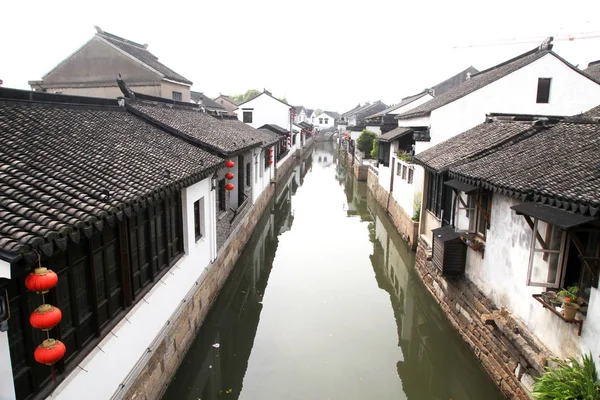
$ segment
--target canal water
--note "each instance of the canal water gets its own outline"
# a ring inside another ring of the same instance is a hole
[[[446,320],[441,310],[414,272],[414,255],[402,241],[383,211],[367,192],[364,183],[354,182],[341,166],[331,142],[317,143],[311,156],[299,165],[278,185],[274,202],[262,218],[236,266],[163,397],[169,400],[197,400],[234,399],[255,400],[380,399],[491,400],[503,398],[471,352]]]

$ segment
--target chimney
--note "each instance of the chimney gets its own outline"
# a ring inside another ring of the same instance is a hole
[[[470,80],[471,78],[471,72],[467,72],[466,76],[466,80]]]

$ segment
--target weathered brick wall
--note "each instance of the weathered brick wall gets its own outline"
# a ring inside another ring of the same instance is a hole
[[[534,376],[541,374],[551,354],[521,323],[516,320],[505,310],[499,310],[474,284],[464,277],[445,278],[429,259],[431,250],[423,239],[419,239],[416,256],[416,271],[430,292],[444,311],[448,319],[480,361],[488,373],[506,397],[510,399],[529,399]]]
[[[378,202],[387,212],[394,225],[402,237],[409,245],[413,250],[416,249],[418,238],[418,233],[419,223],[412,220],[410,216],[406,213],[390,193],[379,184],[378,177],[371,169],[367,167],[367,184],[368,188]]]
[[[262,214],[270,203],[275,190],[275,185],[270,185],[260,197],[255,205],[240,219],[216,260],[209,268],[202,282],[196,286],[195,291],[184,301],[171,320],[167,322],[163,335],[154,343],[140,362],[137,370],[132,373],[134,377],[130,379],[128,383],[114,398],[119,399],[126,399],[153,400],[161,397],[201,326],[217,295],[225,282]]]

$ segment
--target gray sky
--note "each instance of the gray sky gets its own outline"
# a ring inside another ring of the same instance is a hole
[[[241,93],[250,88],[267,89],[278,97],[285,96],[292,104],[344,112],[359,103],[381,99],[388,104],[398,103],[401,98],[431,86],[471,65],[481,70],[531,49],[546,36],[564,37],[570,34],[577,38],[572,41],[556,41],[554,50],[572,63],[585,67],[588,62],[600,59],[600,1],[508,0],[490,2],[482,1],[424,1],[372,0],[359,2],[347,1],[307,0],[297,2],[261,0],[131,2],[106,0],[101,2],[12,0],[2,3],[0,75],[5,87],[28,88],[27,81],[39,78],[95,35],[94,24],[106,31],[140,43],[149,43],[148,48],[166,65],[194,82],[193,90],[202,91],[211,96]],[[491,45],[507,39],[536,42],[527,44]],[[453,48],[483,42],[486,46]],[[591,39],[577,39],[578,36],[599,36]]]

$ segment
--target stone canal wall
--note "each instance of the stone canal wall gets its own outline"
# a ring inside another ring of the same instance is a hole
[[[202,324],[218,294],[228,277],[262,215],[271,203],[278,182],[274,180],[254,204],[239,221],[213,263],[207,266],[194,287],[187,295],[155,341],[149,348],[125,382],[112,399],[141,400],[153,400],[161,398]],[[284,176],[294,165],[298,157],[291,157],[277,171],[277,178]],[[308,146],[303,149],[301,158],[309,154],[312,146]]]
[[[494,304],[465,277],[456,277],[450,278],[443,276],[430,260],[431,248],[423,239],[419,239],[416,255],[416,271],[451,323],[482,364],[488,373],[508,399],[529,399],[535,376],[540,375],[551,355],[528,331],[524,326],[517,321],[506,310],[498,310]]]
[[[412,220],[410,216],[405,212],[397,201],[379,183],[378,176],[374,170],[368,166],[366,167],[367,181],[367,185],[369,190],[377,201],[386,211],[403,240],[408,243],[412,250],[415,250],[418,242],[418,233],[419,223]],[[354,176],[358,176],[356,172]]]

